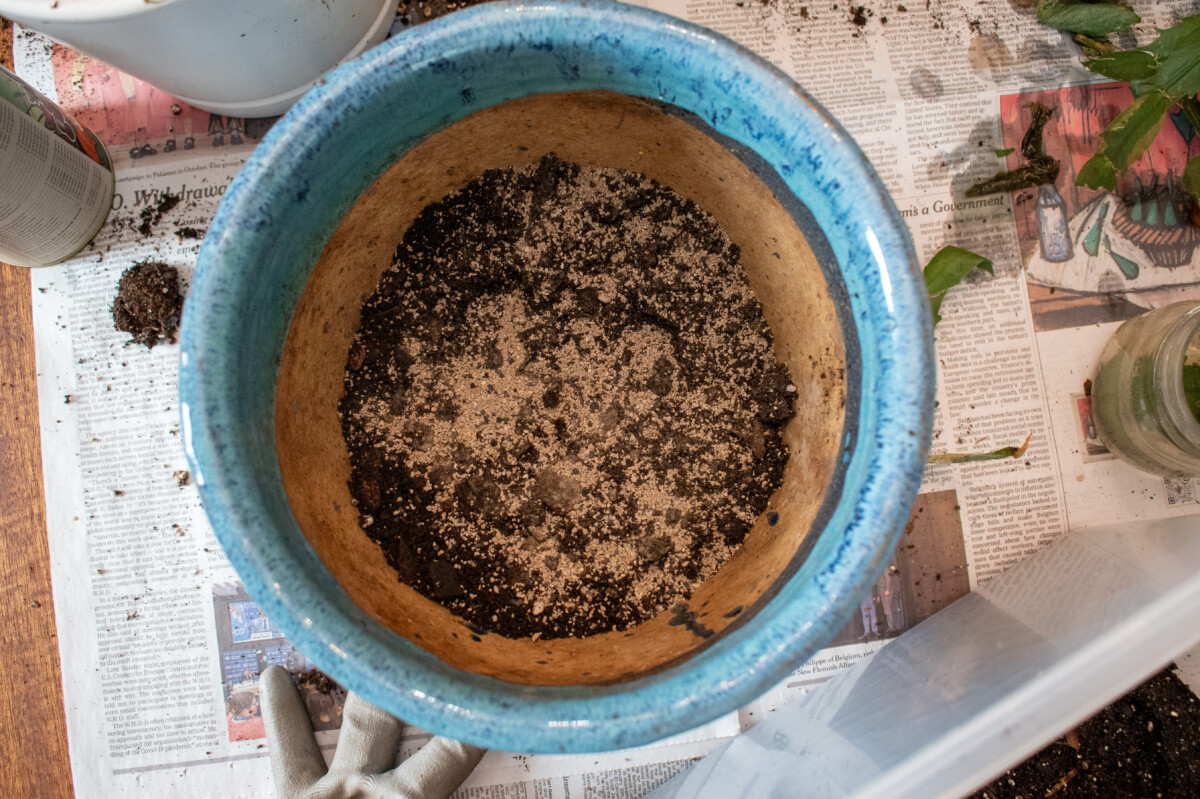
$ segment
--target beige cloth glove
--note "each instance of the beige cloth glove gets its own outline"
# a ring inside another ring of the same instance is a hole
[[[350,692],[345,703],[339,741],[328,771],[314,736],[308,714],[287,670],[274,665],[263,672],[260,679],[262,709],[273,774],[279,799],[447,799],[473,770],[487,750],[437,736],[404,763],[391,770],[404,723]]]

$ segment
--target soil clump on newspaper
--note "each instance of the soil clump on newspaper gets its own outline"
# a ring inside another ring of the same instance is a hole
[[[179,276],[176,268],[160,262],[146,261],[134,265],[125,270],[118,282],[118,292],[111,309],[116,330],[131,333],[133,342],[152,348],[161,341],[176,343],[183,300],[179,290]]]
[[[163,194],[161,198],[153,205],[143,208],[139,214],[139,222],[136,229],[144,238],[152,235],[156,227],[166,214],[173,210],[181,202],[181,195]]]
[[[400,579],[468,621],[474,633],[555,638],[624,630],[680,603],[734,553],[780,483],[788,455],[781,429],[791,417],[795,388],[772,352],[772,336],[739,262],[739,250],[706,212],[653,180],[624,171],[580,167],[547,154],[536,166],[489,171],[460,191],[426,207],[406,232],[392,265],[362,309],[362,323],[350,350],[340,411],[352,468],[350,487],[365,529],[380,545]]]

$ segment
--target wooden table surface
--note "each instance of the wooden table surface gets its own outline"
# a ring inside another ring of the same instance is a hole
[[[5,687],[0,693],[0,797],[29,798],[72,796],[72,792],[55,621],[52,600],[42,478],[29,270],[0,263],[0,407],[4,419],[0,427],[0,675]],[[12,69],[11,23],[0,17],[0,63]]]
[[[4,416],[0,429],[0,670],[5,688],[0,694],[0,796],[18,798],[72,796],[55,619],[52,600],[43,493],[29,271],[0,263],[0,411]]]

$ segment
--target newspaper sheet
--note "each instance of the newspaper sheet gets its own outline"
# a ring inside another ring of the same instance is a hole
[[[178,347],[164,343],[151,349],[128,345],[129,335],[114,330],[111,309],[120,275],[132,264],[150,258],[179,268],[184,285],[190,283],[201,239],[228,185],[273,121],[222,117],[185,106],[143,82],[29,32],[17,31],[15,52],[17,71],[99,133],[113,152],[119,177],[109,221],[83,255],[65,265],[32,271],[48,523],[73,776],[76,795],[268,797],[274,795],[257,692],[258,674],[275,663],[302,675],[314,666],[286,640],[239,583],[207,522],[181,450],[177,400]],[[736,713],[646,749],[581,757],[552,757],[491,751],[458,794],[475,799],[578,796],[599,790],[605,796],[640,796],[739,730]],[[302,695],[324,752],[333,755],[346,692],[302,682]],[[428,732],[409,726],[397,756],[401,761],[430,739]]]
[[[765,696],[739,713],[655,747],[599,756],[551,757],[492,752],[459,794],[464,797],[637,796],[664,781],[689,762],[845,669],[1066,531],[1108,522],[1200,514],[1198,482],[1145,476],[1109,455],[1095,437],[1085,383],[1107,338],[1122,320],[1175,299],[1200,297],[1200,251],[1156,250],[1114,197],[1073,186],[1078,168],[1097,147],[1098,134],[1128,100],[1128,89],[1083,71],[1069,37],[1036,24],[1032,9],[997,0],[890,2],[869,7],[784,0],[651,0],[647,5],[725,33],[790,73],[836,116],[866,152],[906,220],[923,259],[946,243],[967,247],[994,260],[996,276],[977,275],[947,297],[937,331],[938,376],[934,451],[984,451],[1032,438],[1022,459],[929,468],[901,544],[878,582],[830,645]],[[175,346],[129,347],[112,326],[110,308],[121,271],[147,256],[175,265],[190,280],[200,239],[226,187],[272,120],[241,120],[196,110],[115,69],[28,32],[17,33],[16,70],[98,132],[117,156],[118,184],[112,217],[90,249],[69,264],[33,272],[34,316],[53,583],[75,787],[78,794],[272,796],[256,682],[261,669],[278,662],[299,673],[312,668],[243,591],[205,520],[178,444]],[[967,200],[966,186],[1021,162],[1019,147],[1033,99],[1058,109],[1045,134],[1046,152],[1064,164],[1055,187]],[[1165,209],[1172,189],[1149,175],[1178,174],[1200,144],[1169,121],[1124,191]],[[324,750],[333,750],[344,692],[312,689],[304,696]],[[1140,4],[1139,39],[1200,8],[1196,0]],[[404,751],[416,750],[429,736],[415,728],[405,737]]]
[[[1115,195],[1074,186],[1079,167],[1097,150],[1100,132],[1131,99],[1128,87],[1084,70],[1069,36],[1037,24],[1032,4],[976,0],[858,5],[787,0],[650,0],[649,6],[724,33],[789,73],[837,118],[864,150],[904,216],[923,261],[949,243],[983,254],[995,262],[995,277],[977,274],[948,296],[936,331],[938,380],[933,452],[984,452],[1032,438],[1022,459],[928,467],[901,545],[869,597],[827,648],[741,714],[743,729],[857,661],[1072,528],[1200,513],[1197,480],[1161,478],[1139,472],[1108,453],[1095,435],[1087,386],[1104,345],[1121,322],[1151,308],[1200,296],[1200,248],[1165,250],[1149,243],[1152,222],[1136,226],[1121,209],[1136,203],[1156,204],[1160,227],[1168,204],[1185,202],[1177,178],[1200,144],[1189,127],[1169,122]],[[976,198],[964,197],[969,185],[1024,162],[1019,150],[1034,101],[1056,110],[1044,133],[1045,151],[1063,164],[1055,186]],[[1184,16],[1200,12],[1196,0],[1135,5],[1143,20],[1134,33],[1143,44]]]

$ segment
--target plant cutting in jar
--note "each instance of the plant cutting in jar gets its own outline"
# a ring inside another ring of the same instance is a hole
[[[1120,327],[1105,346],[1092,388],[1094,417],[1098,436],[1111,452],[1143,471],[1166,476],[1200,476],[1200,336],[1200,303],[1185,300],[1130,319]]]

